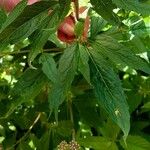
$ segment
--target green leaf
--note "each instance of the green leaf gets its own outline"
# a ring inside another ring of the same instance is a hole
[[[28,61],[31,62],[32,62],[37,55],[42,52],[44,44],[46,43],[50,35],[55,33],[59,22],[58,16],[58,12],[56,8],[55,10],[52,11],[50,15],[45,18],[41,24],[41,28],[40,26],[39,28],[36,32],[35,34],[34,32],[33,38],[29,41],[31,41],[31,50],[28,57]]]
[[[144,15],[149,15],[150,13],[150,5],[149,5],[142,3],[141,3],[137,0],[112,0],[117,6],[126,10],[138,12],[136,13],[140,13]]]
[[[59,120],[58,125],[56,125],[52,124],[54,123],[50,124],[50,126],[49,126],[52,131],[57,134],[58,134],[63,137],[67,137],[71,136],[72,131],[73,127],[73,125],[70,120],[66,120],[64,121],[60,121]]]
[[[150,111],[150,102],[148,102],[144,104],[141,108],[142,108],[142,112],[146,112]]]
[[[48,150],[49,148],[50,142],[50,138],[51,132],[49,129],[42,137],[40,140],[40,147],[37,147],[37,150],[42,150],[40,149],[44,150]]]
[[[75,44],[70,46],[66,49],[65,49],[64,53],[60,59],[59,64],[58,71],[59,75],[60,75],[58,80],[57,83],[54,84],[49,93],[49,106],[51,110],[51,114],[54,110],[55,114],[56,121],[58,118],[57,119],[58,112],[58,108],[62,103],[65,99],[69,91],[70,87],[75,75],[77,67],[77,54],[78,46],[79,45]]]
[[[57,2],[51,2],[51,3],[42,1],[44,2],[39,2],[34,4],[34,5],[27,6],[19,16],[5,28],[2,31],[1,29],[0,38],[0,43],[2,43],[0,46],[1,50],[2,49],[10,43],[13,44],[17,42],[26,38],[37,29],[42,22],[48,15],[48,13],[49,9],[53,7],[56,3]]]
[[[5,116],[7,117],[14,112],[15,109],[20,105],[25,102],[28,102],[32,100],[37,96],[47,83],[47,77],[39,70],[35,70],[27,69],[15,85],[11,92],[12,96],[15,97],[15,100],[12,100],[12,103],[9,110],[6,114]]]
[[[96,105],[97,101],[95,99],[94,94],[89,94],[91,93],[86,92],[86,94],[79,96],[77,96],[73,102],[73,105],[74,103],[79,113],[79,115],[81,119],[81,121],[85,123],[91,127],[95,127],[98,128],[102,126],[102,121],[100,115],[98,114]]]
[[[2,25],[5,21],[7,17],[7,16],[4,11],[0,10],[0,30],[2,26]]]
[[[93,85],[96,96],[99,103],[105,110],[109,115],[110,118],[121,128],[124,133],[124,137],[126,138],[128,134],[130,127],[130,117],[128,107],[123,89],[122,88],[121,83],[118,77],[112,68],[102,56],[97,52],[99,48],[100,47],[94,47],[90,52],[89,50],[91,57],[91,81]]]
[[[127,148],[122,140],[121,142],[120,142],[124,149],[127,150],[148,150],[150,147],[150,142],[147,141],[147,140],[140,136],[135,136],[129,135],[126,141],[127,145]]]
[[[121,22],[119,18],[113,11],[113,9],[117,8],[116,7],[112,2],[112,0],[106,0],[108,1],[104,0],[90,0],[91,4],[93,5],[93,9],[106,20],[111,23],[114,24],[121,24]]]
[[[105,26],[107,24],[107,20],[106,22],[103,18],[95,16],[92,16],[91,19],[90,33],[90,35],[91,33],[90,38],[94,39],[97,34],[101,31],[102,31],[102,30]]]
[[[57,69],[56,64],[52,56],[50,55],[52,54],[48,54],[44,53],[46,54],[42,54],[39,60],[39,63],[43,64],[42,65],[42,69],[44,73],[48,78],[51,82],[56,83],[58,79],[58,73]]]
[[[89,56],[87,52],[85,47],[81,45],[79,45],[79,56],[78,69],[90,85],[90,70],[88,62],[89,60]]]
[[[150,74],[150,66],[147,62],[143,60],[138,56],[134,54],[134,52],[123,45],[113,38],[109,36],[102,34],[104,35],[97,36],[96,41],[97,42],[93,43],[93,47],[97,49],[101,55],[105,55],[104,56],[109,58],[111,61],[117,65],[123,65],[124,67],[128,66],[134,69],[142,70],[143,71],[149,74]]]
[[[114,142],[110,141],[107,139],[103,137],[98,136],[96,137],[89,137],[78,139],[77,140],[80,145],[85,147],[88,148],[93,148],[95,150],[111,150],[109,149],[114,150],[118,150],[118,148],[116,144]]]
[[[21,142],[18,147],[17,150],[34,150],[27,144],[29,143],[23,142]]]
[[[76,23],[74,31],[76,36],[79,37],[83,34],[84,28],[84,21],[85,23],[84,19],[81,19]]]
[[[105,137],[110,139],[112,139],[110,140],[115,142],[120,132],[120,128],[113,122],[111,121],[113,120],[108,119],[107,122],[103,123],[103,125],[100,129],[101,134]]]
[[[59,6],[60,4],[59,13],[59,18],[62,19],[67,15],[70,10],[71,6],[70,7],[71,1],[72,0],[59,0]],[[65,9],[64,10],[64,8],[65,8]]]
[[[17,5],[16,6],[13,10],[12,13],[11,11],[7,18],[4,24],[3,25],[1,30],[0,31],[1,32],[7,27],[20,15],[27,5],[27,0],[24,0],[22,1]]]
[[[23,98],[27,100],[31,99],[38,95],[38,94],[47,81],[47,79],[45,75],[43,74],[41,70],[39,70],[27,69],[21,77],[17,82],[12,90],[12,94],[15,95],[21,96]]]

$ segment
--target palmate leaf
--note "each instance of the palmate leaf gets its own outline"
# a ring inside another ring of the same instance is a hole
[[[59,64],[58,71],[59,77],[56,83],[53,84],[51,90],[50,88],[49,97],[49,105],[51,112],[51,114],[54,110],[56,121],[58,118],[57,119],[58,112],[58,108],[62,103],[65,99],[68,93],[72,82],[74,78],[77,67],[77,55],[78,45],[76,44],[74,44],[65,49],[64,53],[60,59]]]
[[[140,13],[144,15],[150,15],[150,5],[149,5],[142,3],[141,3],[137,0],[112,0],[117,6],[126,10],[133,11]]]
[[[91,56],[91,67],[90,65],[91,71],[91,81],[93,85],[95,93],[96,96],[99,103],[106,111],[108,113],[110,118],[121,128],[124,133],[124,138],[126,138],[128,134],[130,127],[130,117],[127,102],[126,104],[126,100],[125,95],[122,88],[121,83],[119,79],[113,70],[111,66],[107,62],[104,57],[100,55],[97,51],[98,51],[99,47],[94,47],[94,48],[89,51],[89,52]]]
[[[113,11],[113,9],[117,8],[116,7],[112,2],[112,0],[106,0],[108,1],[104,0],[90,0],[90,1],[93,6],[94,10],[106,20],[111,23],[114,24],[121,24],[121,22],[119,18]]]
[[[96,42],[93,43],[93,48],[96,48],[100,54],[104,56],[109,58],[115,65],[120,65],[120,64],[124,66],[124,67],[127,66],[131,67],[131,68],[143,71],[149,74],[150,74],[150,66],[146,61],[142,60],[139,56],[135,55],[135,53],[131,50],[120,43],[118,43],[118,41],[109,36],[105,35],[101,35],[96,37]]]
[[[35,5],[26,6],[23,10],[18,16],[16,19],[14,16],[14,20],[8,21],[6,19],[7,24],[6,25],[4,24],[5,27],[2,27],[2,29],[0,33],[0,40],[1,46],[0,44],[0,49],[2,49],[10,43],[13,44],[17,42],[19,41],[17,40],[22,40],[26,38],[35,31],[42,22],[48,15],[48,11],[56,4],[58,3],[53,1],[54,2],[50,2],[52,3],[46,2],[42,1],[44,2],[40,2],[33,4]],[[9,20],[9,17],[8,18]]]

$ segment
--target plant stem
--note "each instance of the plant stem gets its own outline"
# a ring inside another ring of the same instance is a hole
[[[70,118],[72,125],[74,125],[73,110],[72,109],[72,100],[70,95],[68,103],[69,106]],[[75,140],[75,129],[73,127],[72,132],[72,140]]]
[[[14,147],[20,143],[21,143],[21,141],[25,139],[28,135],[36,123],[37,123],[41,116],[41,111],[36,118],[33,123],[25,134],[25,135],[20,138],[15,144],[7,149],[8,150],[10,150]]]
[[[74,5],[75,3],[75,7],[76,19],[79,20],[79,0],[75,0]]]
[[[8,55],[12,55],[21,54],[29,53],[31,51],[29,50],[24,50],[20,51],[16,51],[10,52],[1,53],[0,56],[1,57]],[[62,48],[53,48],[49,49],[44,49],[43,52],[59,52],[65,50]]]

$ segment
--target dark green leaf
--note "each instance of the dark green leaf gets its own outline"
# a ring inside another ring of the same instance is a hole
[[[113,24],[119,24],[121,23],[119,18],[113,11],[113,9],[117,8],[116,7],[112,2],[112,0],[106,0],[108,1],[104,0],[90,0],[92,5],[93,5],[94,10],[105,19],[109,22]]]
[[[27,5],[27,0],[24,0],[20,2],[13,10],[8,16],[4,24],[3,25],[1,30],[0,31],[1,32],[7,27],[20,15]]]
[[[109,115],[110,118],[121,128],[124,133],[124,136],[127,137],[130,127],[130,118],[129,114],[128,105],[127,106],[125,95],[122,88],[121,83],[118,77],[115,73],[112,68],[106,61],[97,51],[99,47],[95,47],[90,51],[91,55],[91,81],[94,87],[94,89],[97,99],[99,103],[106,111]]]
[[[68,13],[71,7],[70,4],[71,4],[71,0],[59,0],[59,4],[60,6],[59,11],[59,15],[60,19],[63,19]]]
[[[91,34],[90,36],[93,40],[99,32],[102,31],[102,30],[107,23],[103,18],[95,16],[92,16],[91,19],[90,35]]]
[[[53,10],[50,15],[45,18],[41,24],[41,28],[40,26],[39,28],[36,32],[31,40],[31,50],[29,54],[28,61],[31,62],[32,62],[37,55],[42,52],[44,44],[46,43],[50,35],[55,33],[56,31],[57,26],[59,22],[58,18],[58,14],[57,10]]]
[[[102,121],[99,114],[98,114],[96,105],[97,101],[95,99],[94,95],[92,95],[87,92],[86,93],[85,95],[77,96],[73,102],[78,110],[79,111],[79,115],[82,121],[87,124],[91,127],[93,127],[98,128],[102,126]]]
[[[70,46],[64,51],[64,53],[60,59],[59,63],[58,72],[60,76],[58,82],[54,84],[50,92],[49,93],[49,101],[51,112],[53,112],[54,111],[57,118],[58,111],[57,113],[58,109],[58,108],[62,103],[65,99],[68,93],[72,82],[74,78],[77,67],[77,55],[78,45],[75,44]]]
[[[33,70],[29,69],[25,71],[25,72],[15,85],[11,92],[12,96],[18,97],[12,102],[12,103],[10,108],[6,115],[6,117],[10,115],[19,105],[25,102],[30,102],[28,101],[34,100],[35,97],[39,94],[42,89],[46,85],[47,81],[47,80],[46,76],[41,72],[43,71],[37,70]]]
[[[141,3],[137,0],[112,0],[117,6],[126,10],[133,11],[140,13],[144,15],[149,15],[150,13],[150,5],[145,4],[143,3],[144,4]]]
[[[0,30],[2,26],[2,25],[5,21],[7,17],[7,16],[4,11],[0,10]]]
[[[85,47],[81,45],[79,47],[79,58],[78,69],[90,85],[90,70],[88,62],[89,60],[89,56],[87,52]]]
[[[123,45],[119,43],[118,42],[118,41],[109,36],[103,35],[99,35],[101,36],[98,36],[96,41],[93,45],[93,47],[97,49],[99,52],[100,53],[106,57],[108,57],[111,61],[117,65],[123,65],[124,67],[128,66],[134,69],[142,70],[143,71],[149,74],[150,74],[150,66],[147,62],[143,60],[138,56],[135,55],[134,52]]]
[[[23,11],[14,21],[10,23],[9,20],[7,24],[10,24],[7,26],[6,24],[6,26],[2,31],[1,29],[0,38],[0,43],[4,43],[0,45],[2,49],[8,44],[10,43],[12,44],[18,42],[18,40],[22,40],[26,38],[37,29],[44,19],[48,16],[48,11],[57,3],[55,2],[50,2],[52,3],[46,2],[38,2],[33,5],[27,6]],[[5,24],[4,25],[5,27]]]

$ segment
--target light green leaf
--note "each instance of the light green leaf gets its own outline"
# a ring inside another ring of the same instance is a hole
[[[146,112],[150,111],[150,102],[148,102],[144,104],[141,108],[142,108],[142,112]]]
[[[126,141],[127,144],[127,148],[122,140],[121,142],[120,142],[124,149],[127,150],[149,150],[150,146],[150,142],[143,138],[144,137],[139,136],[135,136],[129,135]]]
[[[124,137],[126,138],[128,134],[130,127],[130,117],[128,107],[123,89],[122,88],[121,83],[118,77],[109,64],[97,51],[98,51],[99,47],[94,47],[92,48],[94,49],[90,50],[91,56],[91,67],[90,65],[91,71],[91,81],[94,87],[94,89],[97,99],[99,103],[105,110],[109,115],[110,118],[121,128],[124,133]]]
[[[111,150],[109,149],[114,150],[118,150],[118,148],[116,144],[114,142],[110,141],[107,139],[103,137],[98,136],[96,137],[88,137],[80,139],[77,139],[78,143],[82,146],[83,146],[87,148],[93,148],[95,150]]]
[[[90,70],[88,62],[89,60],[89,56],[87,52],[86,53],[86,48],[84,46],[80,45],[79,48],[79,58],[78,69],[90,85]]]

